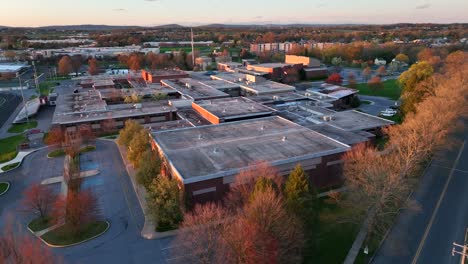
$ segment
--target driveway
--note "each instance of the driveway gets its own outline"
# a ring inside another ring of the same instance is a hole
[[[391,106],[394,106],[396,101],[389,99],[385,97],[374,96],[358,95],[361,100],[369,101],[372,103],[370,104],[363,104],[358,108],[362,110],[362,111],[372,115],[379,116],[380,112],[386,109]]]
[[[52,249],[55,254],[63,256],[66,263],[166,263],[166,259],[170,257],[160,249],[169,247],[171,239],[161,240],[147,240],[142,238],[140,234],[144,219],[140,207],[116,145],[112,141],[98,140],[96,144],[98,150],[83,155],[81,159],[84,167],[99,167],[100,174],[84,181],[85,188],[92,188],[97,196],[101,207],[102,214],[111,224],[110,230],[100,237],[84,244],[62,249]],[[22,193],[29,184],[39,182],[47,178],[61,175],[63,168],[63,158],[51,159],[46,159],[47,150],[41,150],[27,157],[19,169],[0,175],[0,181],[10,181],[13,185],[8,193],[0,198],[0,227],[4,224],[9,214],[14,215],[23,232],[30,218],[17,210],[21,207]]]

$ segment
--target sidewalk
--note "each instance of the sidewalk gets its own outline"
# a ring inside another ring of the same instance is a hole
[[[4,173],[4,172],[1,168],[8,165],[16,163],[19,163],[18,167],[19,166],[20,166],[24,158],[30,154],[34,152],[43,149],[41,148],[37,149],[36,149],[28,151],[23,151],[19,152],[15,158],[13,160],[0,164],[0,173]]]
[[[146,239],[158,239],[177,235],[177,230],[170,231],[164,232],[156,232],[155,225],[152,220],[147,207],[146,197],[147,195],[146,189],[142,186],[139,185],[136,181],[136,171],[130,163],[127,158],[127,150],[123,147],[120,146],[114,141],[119,149],[123,162],[131,181],[139,202],[143,212],[145,218],[145,222],[140,235]]]

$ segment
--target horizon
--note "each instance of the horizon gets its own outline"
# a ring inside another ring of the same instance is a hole
[[[234,3],[225,3],[215,0],[202,0],[195,2],[183,0],[174,1],[162,0],[140,0],[136,1],[120,0],[104,0],[97,3],[90,0],[83,0],[76,6],[70,8],[70,4],[57,0],[49,0],[47,4],[42,3],[32,0],[25,0],[20,3],[12,2],[2,8],[3,18],[0,25],[11,27],[34,27],[80,25],[136,26],[143,27],[148,27],[171,24],[177,24],[190,27],[213,24],[240,25],[267,25],[271,24],[284,25],[292,24],[329,25],[358,24],[380,25],[405,23],[414,24],[423,24],[427,23],[440,24],[467,23],[468,19],[464,11],[468,9],[468,3],[460,0],[435,1],[423,0],[418,0],[412,3],[402,0],[396,0],[390,3],[364,0],[350,2],[342,0],[322,1],[297,0],[294,5],[276,1],[259,0],[254,2],[239,0]]]

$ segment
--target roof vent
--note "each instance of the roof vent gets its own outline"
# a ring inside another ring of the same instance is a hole
[[[265,126],[263,124],[260,129],[260,130],[264,131],[262,130],[265,130]]]
[[[282,140],[284,143],[287,139],[287,137],[285,136],[283,136]]]
[[[202,140],[203,138],[201,134],[198,135],[198,140]]]
[[[224,107],[222,111],[224,113],[226,113],[226,109]]]
[[[219,149],[215,147],[213,151],[214,154],[215,152],[215,154],[219,152]]]

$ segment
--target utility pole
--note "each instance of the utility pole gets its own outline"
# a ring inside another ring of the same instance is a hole
[[[17,78],[19,79],[20,89],[23,103],[24,109],[25,107],[26,121],[29,126],[29,119],[27,106],[27,102],[25,100],[23,90],[22,84],[21,77],[22,74],[19,74],[19,71],[17,74]]]
[[[39,96],[40,96],[40,91],[38,79],[36,66],[35,65],[35,61],[32,61],[32,63],[34,70],[34,76],[36,89]]]
[[[460,245],[454,242],[453,241],[454,248],[453,246],[452,252],[452,256],[455,256],[455,254],[461,255],[462,258],[460,263],[463,264],[465,264],[465,262],[468,257],[468,245]]]
[[[454,246],[452,250],[452,256],[455,256],[455,254],[461,255],[461,264],[465,264],[465,262],[468,258],[468,227],[465,233],[465,240],[462,246],[454,242],[453,243]]]
[[[194,46],[194,41],[193,28],[191,28],[191,40],[192,56],[192,66],[194,69],[195,65],[195,61]]]

